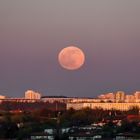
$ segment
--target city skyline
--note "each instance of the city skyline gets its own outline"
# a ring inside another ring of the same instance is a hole
[[[134,91],[131,93],[127,93],[123,91],[119,91],[121,90],[114,92],[111,91],[107,93],[102,93],[96,96],[97,97],[92,96],[94,97],[83,96],[85,97],[79,96],[68,96],[62,95],[52,94],[48,94],[40,92],[36,90],[29,89],[25,91],[24,92],[24,97],[22,96],[23,97],[16,96],[18,97],[11,96],[7,96],[3,94],[0,94],[0,99],[7,98],[12,99],[16,98],[15,99],[17,98],[32,97],[32,93],[34,98],[34,94],[36,98],[37,96],[37,99],[44,98],[44,97],[49,98],[81,98],[85,99],[83,98],[87,99],[85,98],[89,99],[87,98],[91,99],[89,98],[94,99],[106,99],[108,100],[117,98],[118,95],[118,98],[122,98],[122,96],[124,100],[125,99],[130,98],[130,99],[134,96],[139,99],[140,97],[140,91],[136,90],[138,91]]]
[[[139,77],[140,65],[139,61],[140,57],[139,53],[140,51],[140,18],[139,13],[140,1],[122,0],[114,1],[110,0],[102,1],[83,1],[79,0],[75,1],[67,1],[63,0],[57,1],[40,1],[34,0],[28,1],[20,1],[15,0],[11,1],[1,1],[0,4],[0,81],[0,94],[15,97],[20,97],[28,89],[32,89],[39,92],[51,95],[56,94],[66,96],[95,97],[103,93],[114,92],[119,90],[124,91],[127,93],[132,93],[133,91],[140,90],[140,82]],[[58,61],[58,55],[61,50],[68,46],[76,46],[84,52],[86,58],[85,63],[80,69],[73,71],[66,70],[61,67]]]

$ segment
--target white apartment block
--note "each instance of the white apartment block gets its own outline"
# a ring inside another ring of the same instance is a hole
[[[67,109],[74,108],[72,109],[78,110],[89,107],[89,108],[93,109],[97,108],[101,108],[105,110],[112,110],[112,109],[124,111],[131,109],[129,108],[133,106],[138,106],[140,109],[140,103],[67,103]]]
[[[41,94],[37,92],[30,90],[29,90],[25,92],[25,99],[41,99]]]

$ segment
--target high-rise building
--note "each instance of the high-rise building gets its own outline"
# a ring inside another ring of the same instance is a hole
[[[140,91],[136,91],[134,94],[136,102],[140,102]]]
[[[29,90],[25,92],[25,99],[41,99],[41,94],[32,90]]]
[[[118,91],[115,95],[115,102],[124,102],[125,100],[125,93],[122,91]]]
[[[137,102],[135,100],[135,96],[133,95],[126,95],[125,98],[125,102],[128,103],[132,103]]]

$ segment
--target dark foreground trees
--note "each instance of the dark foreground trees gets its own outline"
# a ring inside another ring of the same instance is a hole
[[[45,128],[46,129],[48,128],[52,128],[56,129],[58,124],[57,125],[58,119],[58,112],[59,114],[59,122],[60,128],[64,127],[81,126],[90,125],[94,123],[103,122],[107,122],[107,124],[103,127],[102,131],[105,133],[103,133],[106,137],[114,135],[118,132],[127,132],[125,131],[132,132],[136,132],[140,131],[139,120],[136,122],[132,124],[132,122],[124,121],[124,119],[127,119],[127,115],[132,115],[130,114],[137,115],[139,112],[139,108],[135,107],[136,108],[132,107],[129,111],[125,111],[109,110],[104,110],[100,108],[97,108],[93,109],[87,108],[79,110],[70,109],[66,111],[63,111],[59,112],[55,110],[49,110],[45,108],[24,112],[18,112],[10,113],[9,111],[1,112],[0,113],[0,139],[5,138],[15,138],[19,139],[26,138],[30,138],[30,134],[36,132],[43,132]],[[116,126],[118,125],[111,123],[116,119],[120,119],[123,121],[122,126]],[[67,135],[62,136],[66,138],[63,139],[66,139]],[[129,129],[131,130],[126,130]]]

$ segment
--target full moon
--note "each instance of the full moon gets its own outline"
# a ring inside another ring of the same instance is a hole
[[[82,50],[74,46],[71,46],[67,47],[61,50],[61,51],[58,56],[58,59],[61,66],[66,69],[71,70],[76,70],[80,68],[82,65],[83,67],[83,65],[85,61],[85,56]]]

